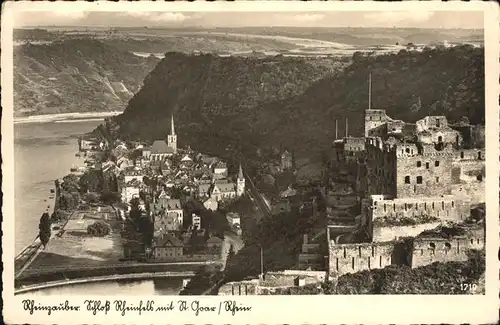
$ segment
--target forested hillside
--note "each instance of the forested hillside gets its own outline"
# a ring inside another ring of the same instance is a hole
[[[121,134],[130,137],[151,140],[165,136],[170,130],[170,115],[175,112],[176,130],[180,135],[178,140],[182,143],[188,143],[195,147],[208,145],[213,142],[215,146],[224,148],[228,139],[247,141],[255,140],[246,136],[261,132],[253,127],[258,107],[300,94],[313,83],[322,78],[342,69],[351,60],[347,59],[333,61],[324,59],[289,58],[280,56],[267,58],[221,57],[210,55],[187,55],[179,53],[167,53],[165,58],[157,66],[144,80],[144,87],[131,99],[125,112],[116,119],[121,125]]]
[[[427,49],[422,52],[401,51],[397,54],[375,56],[356,53],[351,64],[338,73],[332,73],[332,66],[342,67],[340,61],[335,64],[297,59],[277,57],[261,60],[253,58],[221,58],[208,55],[193,56],[171,53],[148,75],[140,92],[130,101],[125,113],[117,118],[121,136],[152,140],[166,135],[169,131],[169,116],[175,112],[180,142],[188,143],[194,148],[212,152],[222,150],[229,145],[240,148],[248,156],[255,155],[257,148],[286,146],[300,154],[310,154],[328,147],[334,138],[334,119],[340,119],[339,127],[343,125],[344,118],[349,118],[349,135],[361,135],[363,123],[363,112],[368,106],[368,75],[372,73],[372,108],[386,108],[388,115],[411,122],[428,114],[445,115],[452,121],[466,115],[472,123],[484,122],[484,49],[466,45],[445,49]]]

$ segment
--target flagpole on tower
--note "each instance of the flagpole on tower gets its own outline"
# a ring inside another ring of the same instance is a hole
[[[372,77],[370,72],[369,77],[369,97],[368,102],[369,100],[368,107],[369,105],[368,109],[371,109],[371,91]]]

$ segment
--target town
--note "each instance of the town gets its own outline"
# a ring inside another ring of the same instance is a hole
[[[124,259],[137,260],[146,260],[150,262],[210,260],[216,260],[241,244],[224,241],[224,232],[232,232],[236,237],[241,234],[240,219],[238,214],[229,211],[224,215],[219,212],[245,193],[245,181],[241,164],[236,175],[229,175],[226,162],[202,153],[197,153],[189,148],[178,148],[173,115],[167,140],[155,140],[150,147],[139,143],[130,148],[123,142],[117,140],[111,150],[113,159],[100,161],[89,159],[90,168],[101,170],[103,189],[103,193],[119,193],[121,197],[112,206],[125,225],[122,234],[124,253]],[[99,142],[95,139],[79,139],[80,151],[91,152],[95,150],[102,152],[109,148],[109,143]]]
[[[298,180],[298,164],[292,150],[284,149],[274,154],[275,158],[260,167],[260,173],[274,180],[275,191],[266,190],[256,177],[245,172],[246,162],[242,157],[230,161],[178,146],[173,113],[165,138],[150,143],[123,141],[97,131],[78,139],[79,155],[85,164],[71,168],[71,174],[56,182],[54,213],[40,220],[40,236],[45,252],[83,257],[81,264],[95,263],[111,270],[127,265],[136,265],[138,270],[172,270],[181,264],[190,269],[214,265],[227,274],[196,293],[228,295],[284,294],[284,290],[308,288],[322,292],[321,283],[336,282],[345,275],[399,265],[417,268],[437,262],[466,262],[472,251],[485,249],[485,187],[484,126],[470,124],[466,118],[451,124],[445,116],[428,116],[413,123],[392,119],[381,109],[371,109],[371,101],[364,113],[364,134],[361,138],[349,135],[347,118],[343,128],[345,136],[338,138],[339,120],[335,120],[335,138],[323,164],[320,177]],[[301,238],[298,251],[288,244],[289,252],[282,247],[279,256],[269,252],[261,233],[273,219],[287,221],[294,230],[293,240]],[[57,268],[52,259],[37,259],[24,273],[24,277],[35,276],[41,267]],[[239,263],[236,254],[247,254],[252,245],[261,249],[239,258],[252,265]]]

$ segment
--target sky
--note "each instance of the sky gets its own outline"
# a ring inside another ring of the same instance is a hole
[[[15,27],[73,26],[118,27],[203,27],[207,28],[222,27],[265,27],[276,26],[299,27],[385,27],[444,28],[483,29],[483,12],[461,11],[450,12],[438,11],[420,11],[362,12],[358,11],[314,12],[185,12],[153,12],[149,11],[125,12],[71,11],[60,12],[38,11],[25,11],[15,13]]]

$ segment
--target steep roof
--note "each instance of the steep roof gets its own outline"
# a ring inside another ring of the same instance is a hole
[[[159,203],[160,203],[162,207],[166,208],[168,210],[181,209],[181,204],[179,199],[173,199],[163,198],[159,198]]]
[[[192,160],[189,155],[185,155],[181,160],[182,161],[192,161]]]
[[[183,242],[179,239],[170,234],[165,234],[164,236],[155,238],[153,242],[153,247],[183,247]]]
[[[215,186],[217,186],[221,192],[231,192],[235,190],[235,186],[234,183],[230,182],[216,181],[215,184]]]
[[[225,216],[231,219],[239,219],[240,217],[238,213],[230,212]]]
[[[172,153],[174,152],[173,148],[169,147],[165,141],[163,140],[156,140],[151,147],[150,150],[152,154],[159,154],[168,153]]]
[[[240,162],[239,168],[238,179],[244,179],[244,177],[241,164]]]
[[[211,185],[210,183],[201,183],[203,184],[199,184],[198,187],[201,190],[208,191],[210,189]]]
[[[215,168],[227,168],[227,167],[226,163],[222,161],[218,161],[215,166]]]
[[[298,192],[294,189],[290,187],[287,188],[287,189],[280,193],[280,195],[283,199],[284,198],[296,195],[297,193]]]
[[[217,200],[210,198],[209,198],[203,202],[204,204],[208,202],[209,203],[217,203]]]

